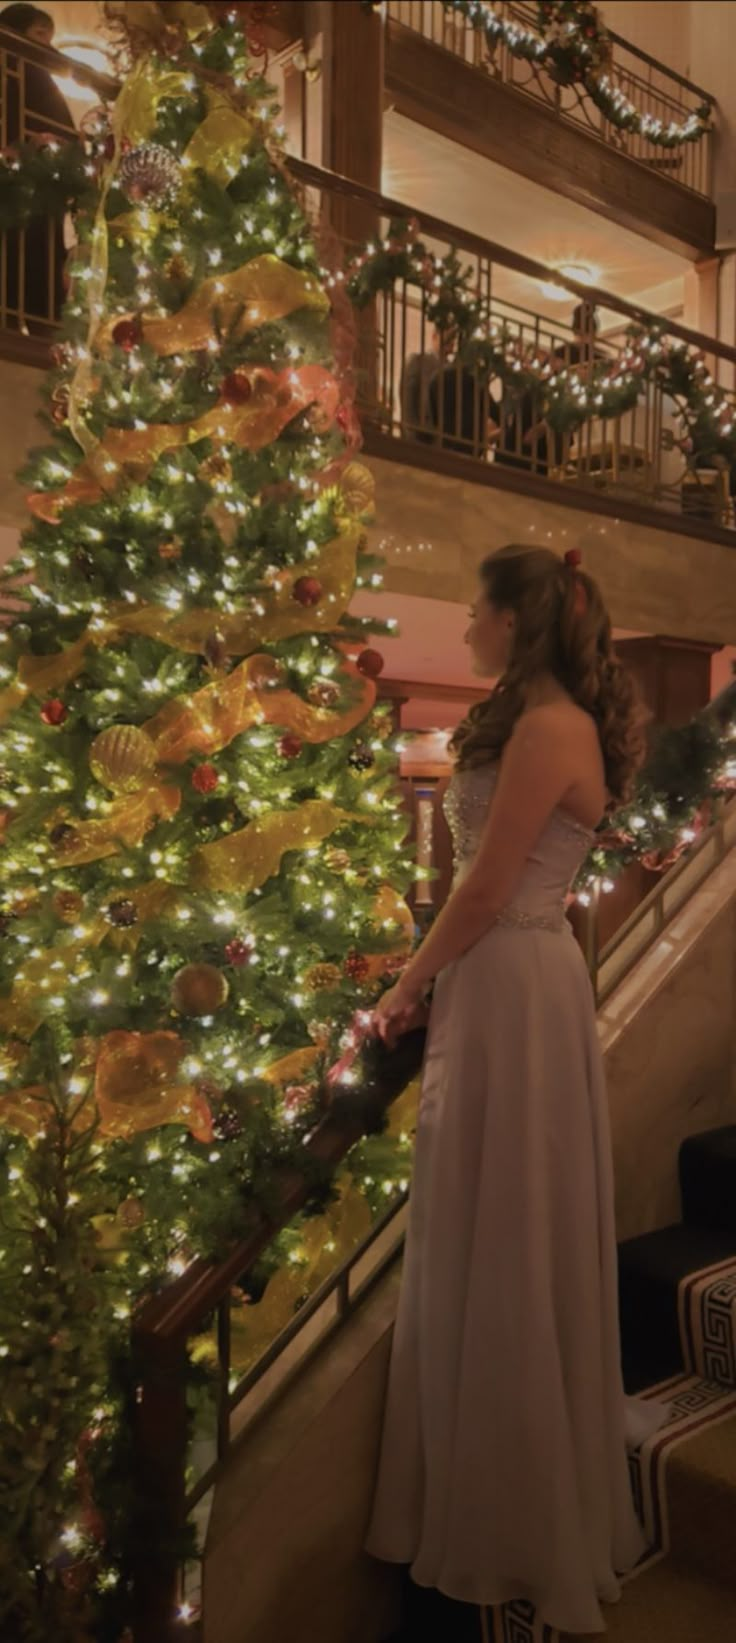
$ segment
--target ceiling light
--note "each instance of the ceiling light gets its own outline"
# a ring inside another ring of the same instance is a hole
[[[57,49],[63,52],[66,56],[99,73],[107,75],[110,71],[110,65],[106,53],[93,40],[76,37],[71,38],[63,36],[55,42]],[[100,101],[99,94],[90,86],[83,85],[70,75],[53,75],[54,82],[63,95],[78,102],[96,103]]]
[[[584,286],[595,286],[600,278],[600,269],[588,264],[567,262],[556,266],[556,271],[565,278]],[[566,287],[553,280],[539,282],[539,287],[542,293],[548,300],[561,302],[574,300],[574,293],[569,291]]]

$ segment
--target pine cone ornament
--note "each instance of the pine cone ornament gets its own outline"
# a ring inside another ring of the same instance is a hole
[[[319,963],[312,967],[305,978],[307,987],[313,992],[334,990],[340,985],[341,975],[339,967],[331,963]]]
[[[375,762],[374,755],[368,746],[363,743],[358,743],[351,751],[348,755],[348,764],[357,771],[361,772],[365,772],[372,768]]]

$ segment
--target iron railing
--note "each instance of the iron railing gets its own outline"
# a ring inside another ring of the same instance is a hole
[[[556,432],[547,419],[547,391],[544,385],[519,393],[513,380],[518,367],[552,365],[556,374],[565,372],[584,391],[594,369],[626,375],[630,327],[656,332],[664,348],[673,343],[707,356],[711,378],[736,422],[735,349],[600,288],[583,285],[536,261],[299,159],[288,161],[317,227],[327,224],[333,259],[346,265],[363,247],[335,228],[353,211],[363,230],[369,223],[375,240],[417,234],[432,256],[441,260],[454,250],[467,272],[467,291],[479,309],[476,336],[502,343],[507,360],[503,371],[491,372],[466,365],[432,332],[417,285],[400,278],[357,316],[360,412],[365,429],[402,440],[426,466],[422,448],[465,457],[502,485],[513,475],[526,474],[569,493],[607,494],[722,528],[733,527],[732,476],[726,459],[713,452],[681,393],[666,391],[661,378],[643,379],[636,405],[611,416],[593,415],[573,432]],[[540,289],[551,284],[568,294],[568,319],[540,310]],[[446,466],[432,454],[431,466]]]
[[[712,132],[672,149],[661,146],[640,132],[622,130],[609,120],[578,86],[563,86],[538,65],[519,58],[501,39],[490,53],[482,33],[472,28],[462,16],[449,14],[437,0],[387,0],[387,17],[515,90],[547,105],[564,121],[581,127],[600,141],[701,196],[710,197],[712,182]],[[610,57],[606,72],[617,89],[639,113],[668,124],[682,125],[700,108],[714,103],[707,92],[617,34],[609,31]],[[533,4],[494,0],[493,10],[503,19],[537,33],[537,7]]]
[[[78,135],[71,114],[54,84],[54,75],[72,79],[95,91],[100,99],[116,95],[116,82],[65,55],[3,28],[0,18],[0,150],[5,152],[28,142],[63,143]],[[65,294],[64,263],[73,237],[70,225],[60,214],[57,218],[35,217],[25,227],[0,234],[0,330],[51,342],[58,325]]]

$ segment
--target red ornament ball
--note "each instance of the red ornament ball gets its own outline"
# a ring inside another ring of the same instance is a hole
[[[112,341],[124,350],[130,352],[142,341],[143,329],[140,317],[120,319],[112,329]]]
[[[243,404],[248,402],[252,396],[253,388],[249,377],[243,370],[235,370],[226,375],[221,384],[221,398],[228,404]]]
[[[285,1090],[283,1100],[286,1118],[293,1120],[301,1110],[308,1105],[312,1097],[312,1090],[307,1086],[292,1085]]]
[[[225,947],[225,957],[228,963],[234,967],[243,967],[250,963],[254,950],[252,944],[240,938],[234,938]]]
[[[219,783],[219,774],[215,766],[210,763],[204,763],[194,768],[191,777],[191,784],[198,793],[205,795],[214,792]]]
[[[366,678],[373,679],[380,677],[385,665],[385,660],[381,653],[373,649],[366,649],[358,656],[356,665],[360,673]]]
[[[344,969],[345,975],[355,982],[359,983],[365,980],[370,970],[370,963],[366,956],[357,952],[350,952],[345,960]]]
[[[69,710],[61,700],[55,698],[47,701],[41,709],[41,718],[46,725],[56,727],[62,725],[68,717]]]
[[[294,734],[288,733],[283,736],[279,742],[278,746],[279,752],[283,758],[290,759],[298,757],[301,754],[303,745],[301,738]]]
[[[317,578],[304,576],[297,579],[293,587],[293,598],[304,607],[316,606],[320,602],[323,592],[323,586]]]

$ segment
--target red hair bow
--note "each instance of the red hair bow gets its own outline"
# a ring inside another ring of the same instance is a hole
[[[567,567],[572,570],[578,569],[582,563],[582,555],[579,550],[574,548],[567,551],[564,556],[564,562]]]

